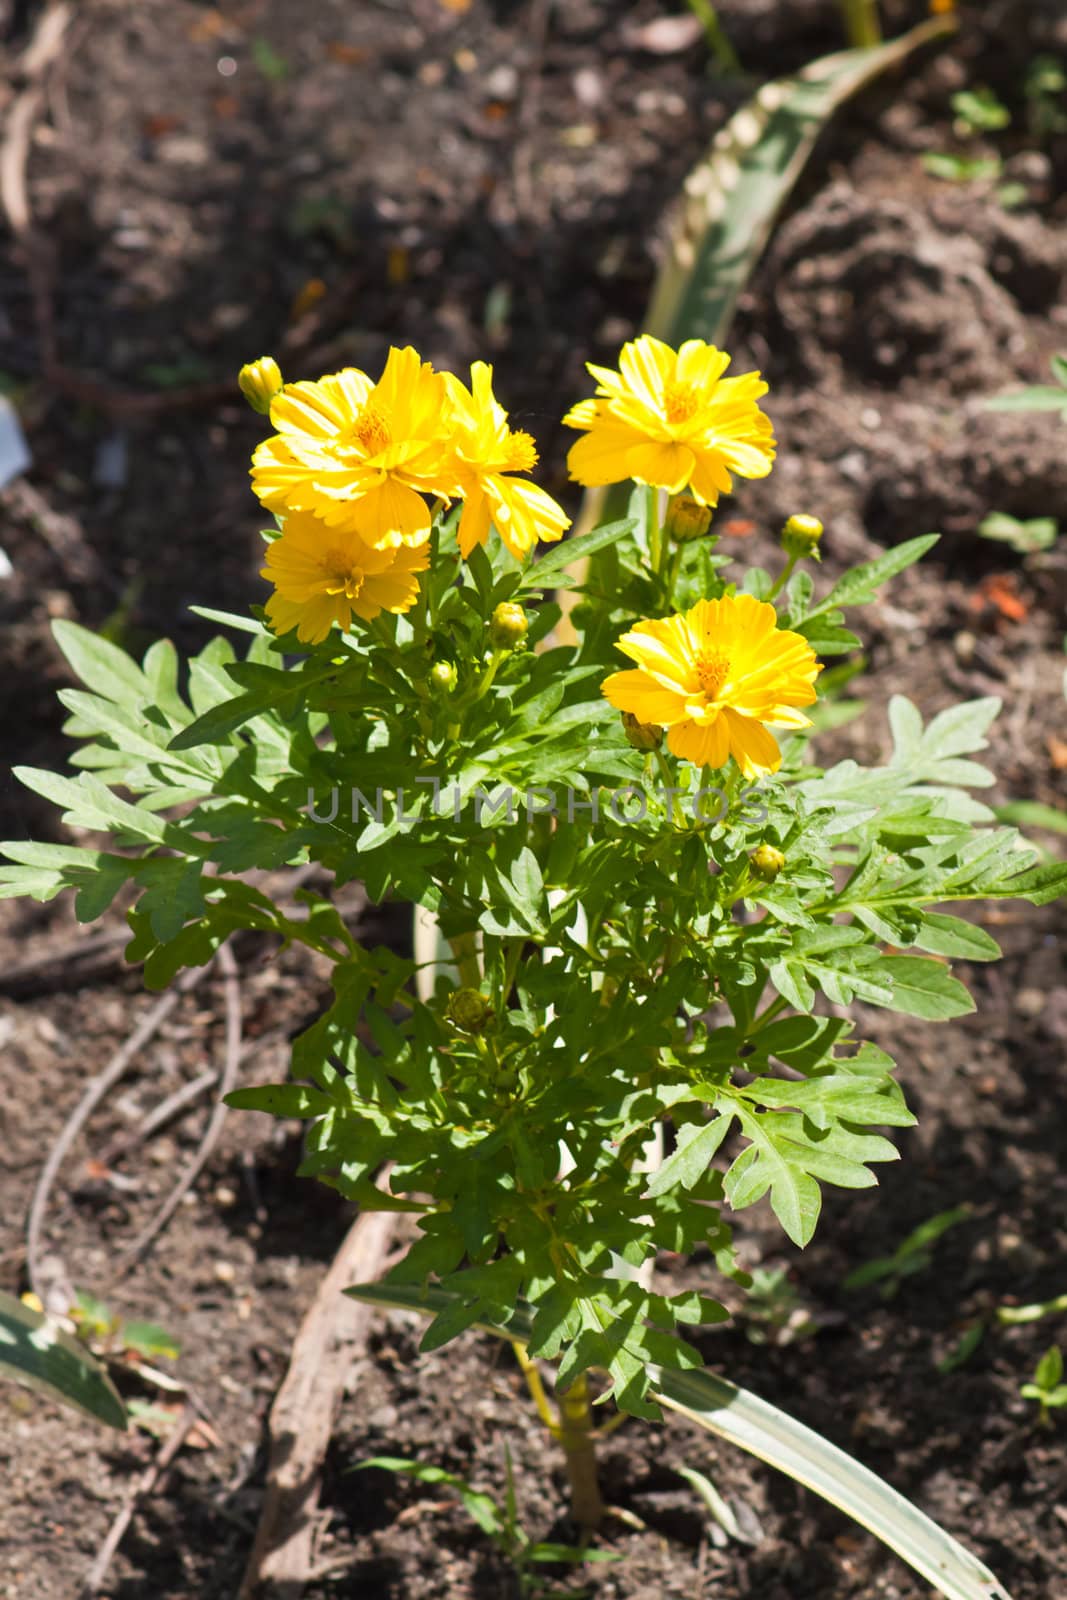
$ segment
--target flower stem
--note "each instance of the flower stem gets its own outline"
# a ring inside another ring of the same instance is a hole
[[[477,953],[476,936],[472,933],[464,933],[452,938],[449,942],[458,971],[461,985],[474,988],[480,988],[482,975]]]
[[[879,45],[882,41],[882,33],[879,16],[877,0],[841,0],[841,7],[850,44],[853,48],[869,48]]]
[[[649,485],[646,489],[647,523],[650,565],[655,576],[659,574],[662,561],[662,533],[657,490]]]
[[[730,40],[725,31],[714,6],[707,0],[688,0],[690,8],[703,26],[709,46],[721,68],[728,72],[736,72],[741,70],[741,64]]]
[[[591,1533],[599,1527],[604,1510],[598,1481],[594,1430],[587,1378],[583,1372],[565,1391],[557,1395],[560,1409],[560,1440],[565,1457],[573,1517],[583,1532]]]
[[[765,597],[768,602],[773,601],[785,586],[792,574],[797,564],[798,556],[790,555],[777,579]]]

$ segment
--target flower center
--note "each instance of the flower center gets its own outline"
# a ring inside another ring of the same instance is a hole
[[[664,415],[668,423],[675,424],[683,423],[690,419],[698,409],[700,404],[700,395],[692,385],[669,383],[665,385],[663,403]]]
[[[537,463],[538,455],[533,438],[529,433],[519,430],[509,430],[503,454],[501,470],[505,471],[520,472],[530,471]]]
[[[342,553],[334,551],[327,555],[324,564],[326,571],[326,580],[325,593],[331,596],[341,596],[350,601],[357,598],[364,584],[365,575],[362,569],[350,563]]]
[[[700,689],[707,699],[714,700],[719,694],[729,675],[730,669],[730,662],[728,657],[720,651],[706,651],[697,657],[694,666]]]
[[[368,456],[377,455],[391,443],[390,433],[385,417],[374,405],[368,404],[360,412],[351,428],[350,439],[359,444]]]

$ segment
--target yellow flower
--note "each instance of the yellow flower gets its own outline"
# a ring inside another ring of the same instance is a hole
[[[589,364],[588,369],[597,380],[597,397],[580,402],[564,418],[565,424],[588,432],[569,451],[568,464],[573,480],[590,487],[632,479],[676,493],[685,491],[702,504],[713,505],[732,487],[731,472],[750,479],[768,475],[775,454],[772,424],[756,403],[768,388],[757,372],[724,379],[730,357],[702,340],[686,340],[677,352],[661,341],[646,334],[622,347],[619,372]]]
[[[266,605],[267,618],[278,635],[296,628],[301,642],[315,644],[326,638],[333,625],[348,630],[354,615],[369,622],[382,611],[406,612],[418,594],[417,574],[428,567],[428,547],[426,543],[389,549],[370,546],[352,529],[332,528],[311,513],[291,512],[281,535],[269,545],[261,574],[276,586]]]
[[[700,766],[721,767],[733,756],[747,779],[779,768],[781,758],[777,743],[764,724],[796,729],[809,726],[811,721],[797,709],[816,700],[815,679],[821,670],[810,644],[798,633],[778,628],[775,607],[746,594],[714,600],[700,600],[690,611],[662,620],[641,621],[618,641],[618,647],[638,664],[637,668],[612,674],[602,683],[602,691],[612,705],[645,723],[666,727],[668,748],[677,756]]]
[[[471,366],[471,390],[452,374],[445,375],[452,411],[451,423],[457,487],[465,502],[457,534],[461,553],[466,559],[476,545],[485,543],[494,524],[508,549],[520,562],[539,541],[554,542],[571,523],[557,503],[541,487],[508,474],[530,471],[537,462],[537,450],[530,434],[509,428],[506,413],[492,393],[492,366],[480,361]]]
[[[253,452],[252,486],[262,502],[275,512],[311,511],[330,526],[357,532],[366,543],[380,548],[419,543],[428,535],[432,519],[422,493],[447,496],[453,487],[447,453],[448,434],[445,380],[410,347],[391,349],[379,383],[353,367],[321,379],[287,384],[271,403],[270,418],[278,431]]]

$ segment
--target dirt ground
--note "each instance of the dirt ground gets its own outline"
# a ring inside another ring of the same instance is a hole
[[[66,679],[47,624],[68,615],[139,648],[164,632],[189,647],[205,637],[190,603],[241,609],[262,594],[247,457],[262,430],[231,388],[239,364],[273,350],[290,378],[380,362],[389,344],[408,342],[445,367],[491,357],[504,402],[541,443],[545,484],[567,498],[561,413],[585,391],[584,360],[610,361],[643,317],[669,198],[752,83],[712,72],[699,40],[658,54],[650,25],[685,8],[610,0],[321,0],[295,18],[291,0],[84,0],[34,126],[26,193],[50,261],[0,237],[0,380],[19,404],[35,460],[29,476],[0,493],[0,540],[13,570],[0,584],[0,715],[13,759],[59,765],[67,747],[53,693]],[[929,713],[975,694],[1004,698],[992,742],[996,802],[1067,799],[1063,637],[1067,614],[1067,547],[1026,558],[976,533],[987,512],[1067,518],[1067,450],[1058,418],[986,412],[982,402],[1011,384],[1045,380],[1049,355],[1067,348],[1067,138],[1028,133],[1022,83],[1035,54],[1067,54],[1067,21],[1058,5],[995,0],[964,12],[962,38],[864,95],[825,135],[745,299],[730,342],[739,369],[762,367],[781,447],[775,474],[722,509],[729,536],[758,562],[783,515],[811,509],[828,524],[826,570],[938,528],[943,543],[865,616],[864,716],[820,740],[820,751],[876,760],[886,752],[885,702],[901,691]],[[874,1193],[829,1192],[816,1241],[799,1254],[759,1209],[737,1219],[746,1265],[784,1272],[781,1315],[751,1304],[703,1343],[708,1363],[832,1437],[965,1540],[1019,1600],[1067,1595],[1067,1424],[1041,1429],[1017,1391],[1064,1320],[991,1330],[964,1366],[938,1371],[966,1328],[1001,1302],[1043,1300],[1067,1289],[1067,987],[1063,908],[1006,907],[985,919],[1006,951],[1002,963],[966,971],[978,1014],[938,1028],[869,1012],[859,1028],[892,1050],[919,1121]],[[203,1134],[210,1096],[123,1158],[108,1152],[159,1100],[221,1058],[225,1011],[213,977],[179,1003],[64,1163],[45,1224],[50,1273],[106,1298],[116,1313],[161,1321],[182,1343],[176,1369],[209,1410],[215,1437],[185,1451],[134,1519],[101,1592],[118,1600],[233,1600],[262,1506],[264,1420],[303,1312],[351,1219],[336,1195],[296,1176],[300,1128],[233,1112],[207,1170],[147,1260],[120,1278],[118,1255],[158,1207]],[[499,1492],[508,1442],[524,1524],[535,1537],[564,1537],[562,1478],[506,1349],[476,1335],[426,1357],[409,1318],[379,1314],[331,1447],[310,1600],[459,1600],[516,1593],[511,1575],[445,1494],[351,1467],[375,1453],[421,1456]],[[672,1421],[659,1430],[630,1421],[603,1448],[606,1499],[632,1515],[605,1532],[619,1562],[550,1578],[602,1600],[921,1600],[926,1586],[842,1516],[767,1468]],[[0,1286],[24,1289],[25,1209],[43,1160],[83,1089],[154,1002],[116,961],[84,951],[70,906],[5,905],[0,930]],[[72,1600],[124,1496],[156,1447],[143,1433],[120,1439],[0,1385],[0,1596]],[[286,1039],[315,1015],[326,980],[311,958],[249,944],[239,952],[250,1082],[285,1072]],[[722,0],[720,11],[744,64],[765,79],[839,44],[833,0]],[[993,181],[950,184],[924,171],[922,153],[957,148],[949,95],[976,83],[993,86],[1015,118],[997,142],[1016,201],[1006,208]],[[842,1281],[935,1213],[965,1203],[973,1209],[891,1299]],[[718,1540],[677,1466],[705,1471],[738,1515],[746,1540]],[[5,835],[56,836],[45,806],[5,779],[0,807]],[[40,9],[10,4],[0,116],[20,87],[19,54]],[[404,943],[406,911],[353,905],[352,920],[371,941]],[[663,1282],[711,1282],[711,1262],[661,1262]],[[884,6],[893,29],[923,14],[903,0]],[[58,372],[40,380],[49,340]]]

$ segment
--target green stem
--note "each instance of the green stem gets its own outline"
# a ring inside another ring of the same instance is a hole
[[[594,1429],[587,1378],[583,1372],[566,1390],[557,1394],[560,1411],[559,1437],[564,1453],[574,1519],[584,1533],[592,1533],[599,1527],[604,1511],[598,1480]]]
[[[655,576],[659,574],[662,561],[662,534],[657,490],[649,485],[646,489],[647,505],[647,521],[650,565]]]
[[[661,780],[665,789],[669,791],[679,787],[671,782],[675,775],[671,770],[661,749],[657,749],[654,753]],[[670,800],[670,814],[672,822],[675,828],[683,830],[686,826],[684,812],[677,796],[672,794]]]
[[[482,975],[477,953],[476,936],[472,933],[463,933],[448,941],[458,970],[461,986],[480,989]]]
[[[720,66],[726,72],[738,72],[742,69],[739,59],[710,0],[688,0],[690,8],[704,27],[709,46]]]
[[[795,555],[790,555],[778,578],[773,584],[766,597],[767,602],[773,601],[786,585],[796,566],[799,558]]]
[[[883,37],[880,22],[877,0],[841,0],[841,6],[850,45],[855,48],[870,48],[881,44]]]

